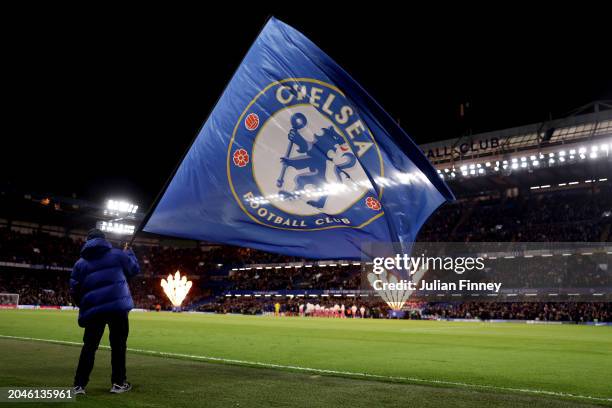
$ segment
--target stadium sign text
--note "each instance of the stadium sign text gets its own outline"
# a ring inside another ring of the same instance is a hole
[[[427,155],[428,159],[442,159],[451,157],[456,158],[462,157],[462,156],[485,152],[492,149],[496,149],[500,147],[500,140],[496,137],[479,140],[474,140],[460,144],[456,146],[447,145],[429,148],[424,153]]]

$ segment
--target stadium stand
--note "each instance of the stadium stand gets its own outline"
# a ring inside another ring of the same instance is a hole
[[[577,114],[558,120],[421,146],[459,199],[439,209],[424,226],[418,238],[419,242],[612,242],[612,180],[607,179],[612,171],[612,105],[604,103],[595,103],[581,109]],[[156,237],[145,236],[137,239],[134,247],[144,274],[130,285],[137,306],[144,309],[171,308],[158,283],[162,277],[179,270],[194,280],[194,287],[186,300],[185,307],[199,311],[241,313],[271,313],[279,301],[285,314],[299,314],[299,305],[308,303],[299,298],[227,297],[226,293],[241,291],[354,290],[360,286],[360,267],[351,263],[295,268],[295,264],[306,264],[305,260],[244,248],[192,242],[165,241]],[[11,186],[0,186],[0,292],[20,293],[20,304],[49,305],[67,305],[71,303],[67,290],[69,272],[77,258],[84,239],[84,233],[97,220],[104,219],[99,205],[72,197],[51,196],[20,191]],[[610,303],[545,303],[525,302],[503,303],[464,302],[460,303],[432,303],[412,305],[411,317],[469,318],[474,317],[568,321],[610,321]],[[567,284],[578,285],[587,283],[610,288],[609,274],[601,275],[597,266],[585,261],[580,267],[582,273],[563,277]],[[551,273],[545,263],[534,263],[528,275],[522,275],[516,286],[538,287],[546,284],[547,274]],[[386,317],[386,305],[378,299],[360,298],[354,301],[366,308],[368,317]],[[315,301],[321,307],[334,307],[336,300],[319,298]],[[347,307],[353,300],[342,297]],[[120,245],[121,241],[116,237],[114,244]]]

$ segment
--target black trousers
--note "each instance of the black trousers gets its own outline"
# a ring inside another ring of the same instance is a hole
[[[90,375],[94,365],[95,355],[106,326],[109,325],[109,337],[111,348],[111,361],[112,369],[111,382],[114,384],[123,384],[126,379],[126,346],[129,330],[129,323],[127,313],[117,313],[115,314],[106,314],[95,316],[86,324],[83,339],[84,344],[81,351],[78,365],[74,381],[74,386],[86,386],[89,380]]]

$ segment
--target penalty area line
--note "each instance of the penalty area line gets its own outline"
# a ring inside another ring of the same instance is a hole
[[[381,380],[410,383],[440,385],[497,391],[501,391],[579,399],[607,402],[612,402],[612,398],[597,397],[552,391],[523,388],[502,387],[498,386],[467,383],[443,380],[427,379],[399,376],[389,376],[376,374],[306,367],[226,358],[158,351],[127,347],[127,350],[138,354],[203,361],[216,362],[234,365],[287,370],[300,372],[356,378]],[[75,342],[71,341],[6,335],[0,334],[0,338],[18,340],[42,342],[63,345],[82,346],[83,342]],[[111,349],[105,345],[99,345],[103,349]]]

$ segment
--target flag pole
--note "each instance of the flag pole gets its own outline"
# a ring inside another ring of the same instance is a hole
[[[242,65],[244,61],[255,41],[259,36],[269,21],[273,16],[269,15],[266,19],[263,25],[252,42],[244,56],[232,74],[229,80],[220,95],[212,106],[208,114],[199,129],[194,136],[172,172],[155,198],[144,217],[134,232],[130,241],[126,243],[126,247],[132,247],[138,233],[140,233],[150,218],[168,187],[197,138],[200,134],[215,108],[227,89],[232,80]]]

